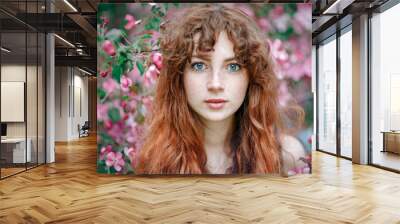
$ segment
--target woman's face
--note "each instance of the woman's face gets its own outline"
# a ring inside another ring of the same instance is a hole
[[[226,32],[221,32],[212,50],[206,55],[198,55],[195,48],[190,63],[186,65],[184,72],[184,86],[189,105],[201,118],[207,121],[219,121],[224,120],[234,115],[244,101],[248,85],[249,80],[247,72],[243,65],[239,64],[238,60],[236,60],[233,48],[233,44],[229,39]],[[194,38],[195,42],[199,41],[199,33]]]

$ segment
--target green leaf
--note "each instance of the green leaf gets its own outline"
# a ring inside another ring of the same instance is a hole
[[[100,100],[104,99],[105,95],[106,97],[106,93],[102,88],[98,88],[97,91],[97,95],[99,96]]]
[[[159,17],[155,17],[152,19],[153,27],[154,29],[158,31],[159,31],[159,27],[161,22],[161,19]]]
[[[120,83],[120,79],[123,73],[123,71],[122,67],[117,64],[115,64],[114,66],[113,64],[112,71],[112,75],[113,79],[117,81],[119,83]]]
[[[97,35],[97,43],[102,43],[104,41],[104,37],[99,35]]]
[[[98,158],[97,165],[97,172],[100,173],[107,173],[107,167],[105,163],[105,160],[99,160]]]
[[[145,24],[144,28],[145,30],[149,30],[153,29],[151,22],[150,22],[146,24]]]
[[[155,16],[157,16],[164,17],[165,15],[164,9],[156,5],[154,6],[152,6],[151,11]]]
[[[101,132],[100,130],[101,142],[105,145],[109,145],[110,143],[110,145],[114,144],[114,142],[113,138],[104,132]],[[98,126],[101,127],[103,126],[99,124]]]
[[[284,4],[284,6],[285,12],[289,14],[289,16],[293,17],[297,10],[297,8],[296,4],[290,3],[288,4]]]
[[[134,66],[132,60],[129,60],[129,58],[126,64],[127,70],[128,71],[132,71]]]
[[[113,107],[114,108],[110,108],[108,111],[108,115],[110,119],[114,122],[118,122],[121,118],[119,110],[117,108]]]
[[[127,55],[127,53],[126,52],[122,50],[118,55],[119,55],[117,59],[117,63],[121,69],[122,71],[123,74],[124,72],[128,68],[127,63],[129,61]]]
[[[115,167],[109,167],[109,172],[107,173],[111,174],[115,174],[118,172],[113,168]]]
[[[149,23],[145,24],[145,30],[154,30],[159,31],[159,27],[161,22],[161,19],[158,17],[153,17],[147,22]]]
[[[128,173],[132,173],[133,172],[133,168],[132,168],[130,159],[125,159],[125,169],[126,169]]]
[[[141,36],[141,39],[148,39],[152,38],[152,35],[150,34],[145,34]]]
[[[129,100],[129,96],[125,95],[123,97],[122,95],[122,100]]]
[[[143,75],[144,71],[144,67],[142,63],[143,62],[138,61],[137,60],[136,65],[139,71],[141,76]]]

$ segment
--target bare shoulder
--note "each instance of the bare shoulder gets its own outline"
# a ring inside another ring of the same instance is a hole
[[[305,150],[301,142],[296,138],[292,136],[288,135],[282,135],[281,137],[282,155],[282,159],[283,165],[282,163],[283,172],[287,174],[290,170],[297,169],[295,168],[306,166],[304,165],[308,165],[302,161],[301,158],[305,158],[306,154]]]

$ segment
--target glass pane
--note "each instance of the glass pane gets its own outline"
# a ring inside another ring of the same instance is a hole
[[[7,50],[1,50],[1,97],[1,120],[3,127],[2,139],[1,141],[2,177],[8,176],[15,173],[25,170],[25,163],[30,161],[31,152],[28,143],[28,152],[26,149],[26,132],[25,109],[26,72],[26,37],[25,33],[7,33],[3,32],[1,35],[1,42],[2,48]]]
[[[335,39],[323,45],[319,46],[318,51],[318,103],[319,107],[318,110],[319,115],[318,130],[318,145],[319,149],[325,151],[336,154],[336,41]]]
[[[45,56],[46,58],[45,49],[45,35],[41,33],[38,36],[39,40],[38,51],[38,56],[39,60],[38,67],[38,79],[37,77],[38,83],[38,125],[38,164],[42,164],[45,163],[45,68]]]
[[[341,66],[340,81],[340,109],[341,131],[341,155],[347,157],[352,158],[352,34],[351,30],[343,34],[340,38],[340,62]]]
[[[38,121],[37,117],[38,113],[37,109],[37,89],[38,91],[37,84],[38,66],[37,68],[38,60],[38,48],[37,50],[38,42],[38,37],[36,32],[27,33],[28,43],[28,48],[27,77],[27,93],[26,97],[27,109],[27,141],[31,152],[30,155],[30,160],[27,164],[29,168],[37,165],[37,156],[38,158],[37,149],[38,151],[37,143]]]
[[[397,5],[392,8],[380,14],[375,15],[371,20],[372,24],[372,78],[371,82],[372,88],[371,112],[372,118],[372,163],[393,169],[400,170],[400,107],[399,103],[400,87],[400,64],[398,60],[398,54],[400,47],[398,40],[400,37],[400,33],[392,27],[397,27],[397,24],[400,19],[400,5]]]

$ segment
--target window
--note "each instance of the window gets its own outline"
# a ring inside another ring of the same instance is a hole
[[[400,171],[400,107],[399,103],[400,89],[400,66],[398,54],[400,47],[398,40],[400,39],[400,34],[396,28],[400,17],[400,5],[397,5],[381,13],[374,15],[371,19],[371,42],[371,70],[371,97],[370,101],[371,107],[370,115],[371,117],[372,163],[376,165],[382,166]]]
[[[334,35],[326,42],[319,46],[318,51],[318,121],[318,149],[328,152],[336,154],[336,40]]]
[[[351,25],[343,30],[342,34],[340,37],[340,145],[340,154],[345,157],[352,158],[352,38]]]

